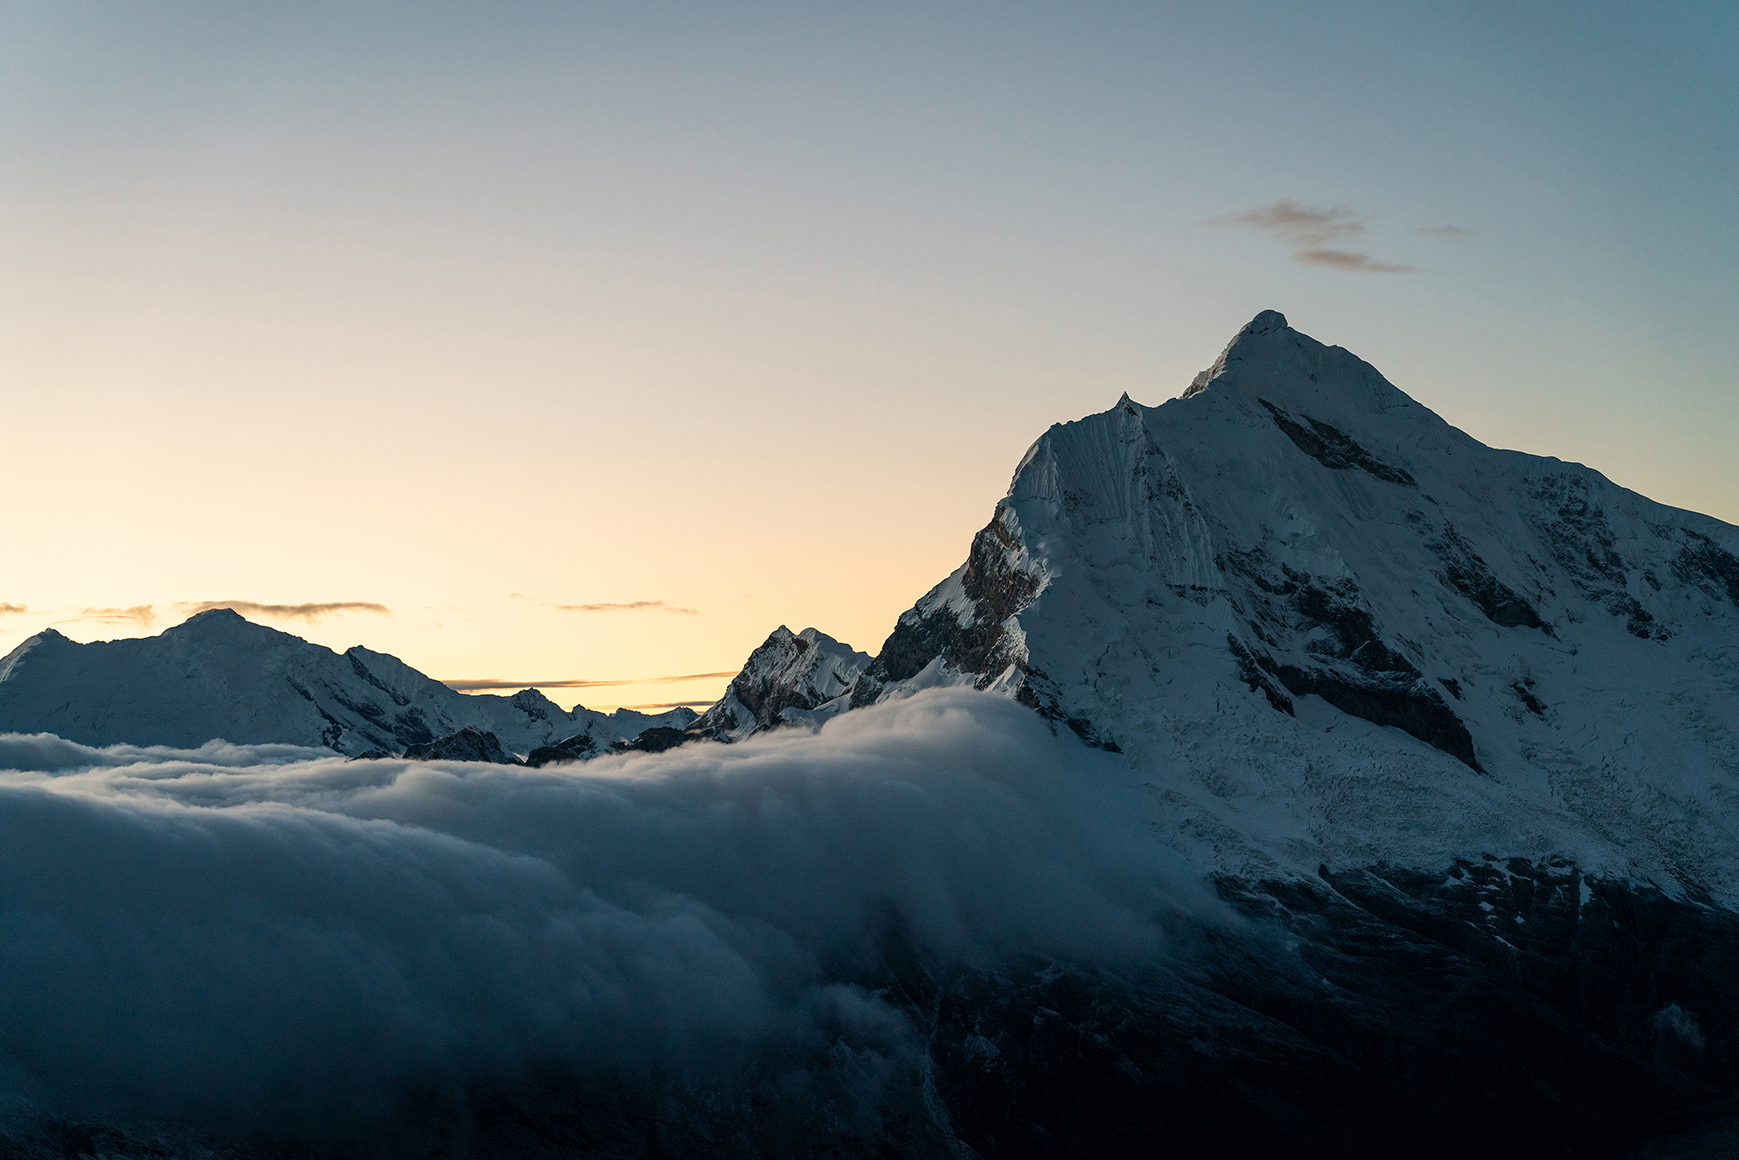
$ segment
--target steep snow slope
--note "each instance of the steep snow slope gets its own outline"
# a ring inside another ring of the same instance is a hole
[[[904,615],[852,696],[856,705],[934,685],[968,683],[1014,696],[1095,744],[1128,753],[1155,795],[1155,824],[1174,844],[1204,853],[1219,870],[1245,875],[1386,862],[1433,869],[1487,851],[1539,859],[1564,854],[1586,869],[1647,878],[1690,896],[1739,901],[1739,529],[1650,501],[1577,464],[1485,447],[1411,399],[1351,353],[1313,341],[1272,311],[1258,315],[1179,399],[1148,408],[1123,397],[1110,411],[1051,428],[1029,451],[966,563]]]
[[[849,706],[846,699],[872,658],[810,627],[795,635],[782,624],[754,651],[720,700],[707,710],[689,731],[697,736],[733,742],[775,725],[824,720]]]
[[[341,653],[248,621],[229,609],[204,612],[154,637],[79,644],[48,628],[0,660],[0,732],[48,732],[85,744],[156,744],[193,747],[218,737],[237,743],[277,742],[326,746],[351,755],[378,748],[396,751],[471,727],[494,733],[507,748],[521,752],[584,733],[604,748],[654,726],[684,727],[694,719],[689,709],[651,717],[625,710],[609,716],[579,707],[566,712],[535,689],[525,689],[509,697],[462,695],[393,657],[356,647]]]

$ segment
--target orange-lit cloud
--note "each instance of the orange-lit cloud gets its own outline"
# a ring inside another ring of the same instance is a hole
[[[617,708],[623,708],[638,712],[644,712],[673,709],[680,707],[690,708],[703,707],[709,707],[717,702],[713,700],[698,700],[677,702],[638,704],[617,706]]]
[[[635,679],[596,679],[512,680],[488,678],[474,679],[449,679],[442,682],[454,690],[465,692],[496,689],[551,688],[585,688],[648,684],[662,684],[736,677],[737,671],[728,671],[664,676]]]
[[[660,611],[684,614],[698,614],[698,609],[675,606],[663,600],[641,600],[624,603],[547,604],[548,607],[563,611],[586,612],[642,611]]]
[[[215,609],[229,609],[241,614],[250,614],[277,619],[298,619],[312,621],[334,614],[361,612],[384,615],[392,615],[390,608],[380,603],[354,601],[314,602],[291,604],[277,604],[240,600],[220,600],[222,601],[177,602],[177,609],[188,615]]]

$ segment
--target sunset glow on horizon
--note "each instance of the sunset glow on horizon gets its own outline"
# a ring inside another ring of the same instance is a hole
[[[1485,443],[1581,461],[1654,499],[1739,522],[1739,390],[1739,233],[1729,205],[1739,153],[1732,8],[1486,10],[1475,19],[1421,9],[1263,5],[1209,15],[1180,6],[994,7],[306,5],[292,10],[108,3],[9,5],[0,16],[0,379],[5,398],[0,657],[48,626],[80,641],[154,634],[214,605],[340,650],[360,643],[462,687],[537,681],[563,707],[705,703],[776,626],[814,627],[873,655],[901,612],[962,562],[1024,451],[1049,425],[1107,409],[1125,392],[1147,405],[1175,397],[1259,309],[1368,359],[1396,385]]]

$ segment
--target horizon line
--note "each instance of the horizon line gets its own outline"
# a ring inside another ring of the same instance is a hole
[[[634,679],[583,679],[575,678],[540,681],[530,681],[489,678],[464,678],[442,679],[441,683],[458,692],[473,692],[497,689],[580,688],[609,687],[643,684],[661,684],[735,677],[740,670],[662,676]]]

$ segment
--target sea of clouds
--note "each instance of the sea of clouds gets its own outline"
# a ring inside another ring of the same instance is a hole
[[[910,1045],[909,1019],[855,979],[872,970],[890,914],[933,961],[982,965],[1023,950],[1106,964],[1162,958],[1170,915],[1207,904],[1199,886],[1144,822],[1128,765],[1051,732],[1030,710],[993,696],[943,689],[841,716],[818,732],[782,731],[733,746],[708,743],[539,770],[452,762],[341,759],[321,750],[214,742],[196,750],[79,746],[48,735],[0,735],[0,1090],[34,1108],[208,1118],[234,1124],[366,1116],[400,1082],[469,1084],[551,1061],[578,1068],[709,1069],[770,1044],[836,1035],[890,1054]]]

